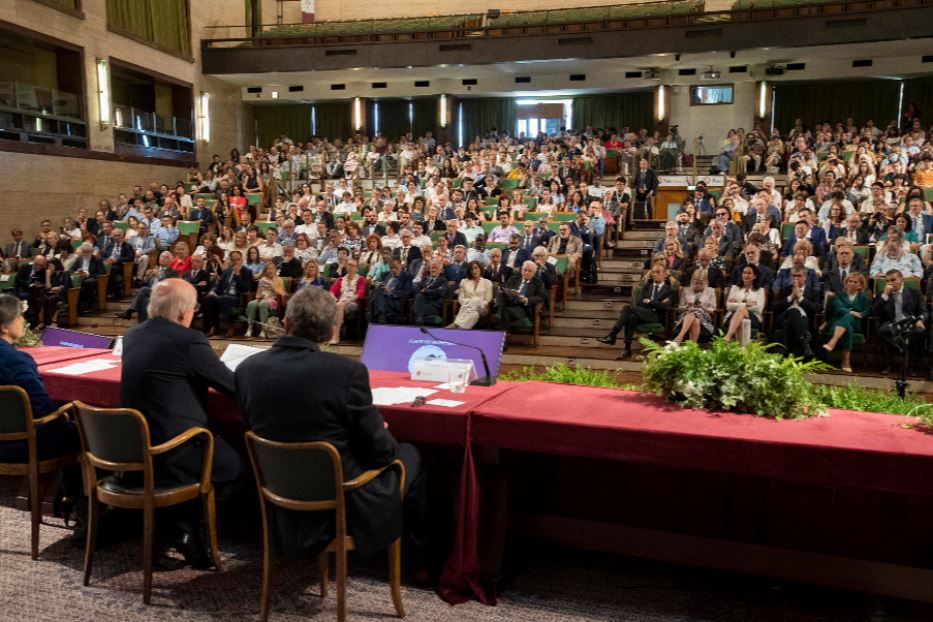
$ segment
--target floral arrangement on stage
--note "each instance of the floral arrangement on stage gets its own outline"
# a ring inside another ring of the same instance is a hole
[[[18,347],[33,347],[41,345],[41,341],[38,335],[33,332],[28,322],[24,322],[24,335],[14,344]],[[22,313],[25,315],[28,309],[28,304],[26,301],[22,301]]]
[[[679,345],[656,343],[643,338],[642,343],[647,354],[642,372],[646,388],[684,407],[753,414],[778,419],[796,419],[826,415],[826,407],[815,390],[813,384],[805,379],[805,374],[828,370],[830,366],[820,361],[804,361],[799,358],[777,354],[769,351],[775,344],[764,345],[754,341],[742,346],[734,341],[727,342],[716,336],[708,349],[701,349],[696,343],[689,341]]]

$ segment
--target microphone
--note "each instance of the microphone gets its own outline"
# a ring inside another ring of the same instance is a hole
[[[482,348],[474,345],[458,342],[448,339],[439,337],[432,334],[426,327],[421,326],[419,331],[423,334],[440,341],[445,341],[459,346],[471,348],[477,350],[480,354],[485,376],[476,378],[469,384],[477,386],[490,386],[494,385],[496,381],[495,377],[491,376],[486,356]]]

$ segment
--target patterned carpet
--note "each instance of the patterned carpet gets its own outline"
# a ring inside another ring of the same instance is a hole
[[[612,622],[850,622],[874,620],[917,622],[933,620],[933,609],[919,605],[809,587],[776,584],[765,580],[609,556],[539,547],[523,554],[524,565],[495,608],[474,603],[450,608],[431,591],[403,586],[403,597],[409,620],[437,622],[561,622],[574,620]],[[115,544],[98,552],[90,587],[82,587],[83,549],[68,542],[70,531],[54,526],[42,526],[40,561],[32,561],[28,555],[29,525],[27,513],[13,508],[16,484],[7,479],[0,480],[0,620],[22,622],[216,620],[227,622],[258,619],[260,580],[260,551],[257,538],[228,537],[238,529],[235,523],[220,530],[224,573],[194,571],[189,568],[163,569],[154,574],[153,606],[143,606],[141,562],[138,540]],[[324,600],[317,597],[316,572],[312,564],[293,563],[275,565],[272,620],[335,620],[336,604],[334,591]],[[394,620],[382,558],[365,563],[353,562],[348,590],[348,620]]]

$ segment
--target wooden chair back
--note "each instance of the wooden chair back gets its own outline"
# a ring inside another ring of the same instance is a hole
[[[33,424],[33,416],[28,396],[25,390],[18,386],[9,385],[0,387],[0,441],[12,441],[25,440],[34,446],[35,442],[35,434]],[[34,447],[30,447],[31,454]]]
[[[76,400],[75,408],[82,447],[88,470],[96,467],[109,471],[125,472],[142,471],[146,492],[151,494],[154,487],[154,481],[148,424],[142,413],[137,410],[125,408],[110,409],[96,408]]]

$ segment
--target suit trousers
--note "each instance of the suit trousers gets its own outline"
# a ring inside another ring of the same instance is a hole
[[[84,310],[97,310],[98,304],[98,292],[97,279],[94,277],[86,277],[81,283],[81,289],[79,307]]]
[[[777,321],[783,330],[783,344],[792,354],[801,354],[804,350],[804,344],[809,326],[808,320],[798,308],[790,308],[780,315]]]
[[[240,297],[225,294],[218,296],[206,296],[204,300],[204,327],[205,331],[218,326],[222,320],[231,323],[233,310],[239,307],[241,303]]]
[[[416,324],[422,324],[425,318],[432,316],[442,316],[443,312],[443,299],[435,300],[430,300],[420,293],[415,295],[413,306],[413,311],[414,319]]]
[[[635,305],[629,305],[622,310],[609,334],[614,338],[622,331],[626,347],[630,347],[633,339],[636,328],[640,324],[660,322],[657,313],[652,309]]]

